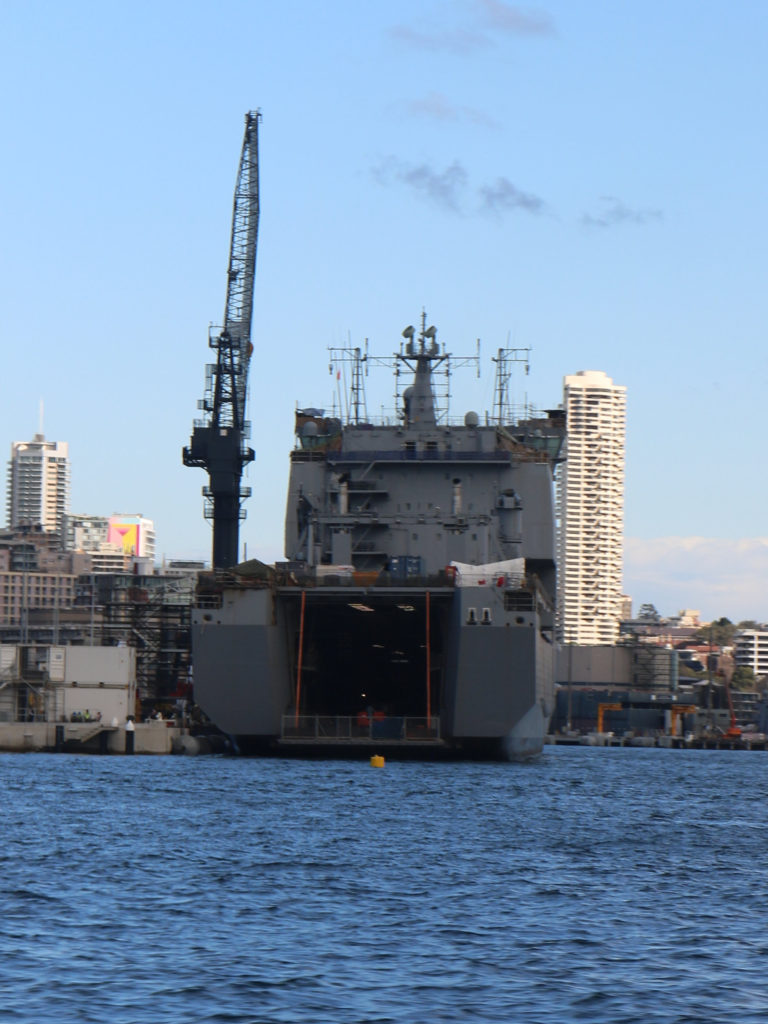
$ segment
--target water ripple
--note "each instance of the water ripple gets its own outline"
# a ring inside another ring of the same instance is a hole
[[[77,1021],[122,1024],[297,1024],[413,1024],[417,1022],[608,1022],[750,1024],[768,1018],[764,979],[766,965],[768,756],[757,753],[552,748],[528,766],[391,764],[375,772],[364,762],[242,761],[216,757],[192,759],[0,756],[4,814],[0,916],[3,962],[3,1019],[18,1024]]]

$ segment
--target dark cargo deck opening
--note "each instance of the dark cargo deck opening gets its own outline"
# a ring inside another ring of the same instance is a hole
[[[355,715],[374,712],[384,716],[425,716],[439,714],[443,695],[444,661],[451,595],[429,593],[429,634],[427,630],[427,595],[424,590],[375,592],[365,591],[306,591],[303,634],[301,628],[301,594],[291,594],[284,605],[292,639],[291,659],[294,700],[292,710],[302,715]],[[295,706],[297,690],[300,707]]]

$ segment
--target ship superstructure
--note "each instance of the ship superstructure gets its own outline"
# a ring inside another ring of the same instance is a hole
[[[468,412],[461,423],[452,423],[435,400],[435,376],[451,362],[423,315],[420,330],[405,328],[403,344],[393,358],[398,381],[405,375],[411,382],[398,396],[397,418],[391,423],[369,421],[361,401],[361,352],[353,359],[353,400],[347,420],[306,407],[296,413],[296,447],[292,452],[285,526],[285,562],[272,567],[243,565],[227,576],[211,574],[203,583],[193,628],[196,698],[214,721],[246,750],[346,749],[369,745],[412,752],[507,757],[523,756],[540,750],[553,703],[555,566],[552,475],[564,435],[560,412],[506,423],[502,400],[493,418]]]

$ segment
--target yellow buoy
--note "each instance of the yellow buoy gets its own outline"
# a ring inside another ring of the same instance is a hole
[[[385,758],[380,755],[373,755],[370,759],[370,765],[373,767],[385,767]]]

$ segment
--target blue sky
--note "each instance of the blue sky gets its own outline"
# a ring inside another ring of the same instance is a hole
[[[233,188],[246,110],[261,108],[261,214],[249,404],[256,458],[245,482],[254,489],[241,535],[250,556],[281,558],[285,483],[295,405],[329,405],[328,347],[370,338],[371,351],[388,355],[424,306],[449,349],[465,354],[482,338],[483,377],[455,376],[453,410],[491,405],[491,355],[507,342],[532,349],[526,397],[543,408],[560,402],[564,374],[599,368],[628,388],[625,589],[638,605],[650,600],[666,615],[688,606],[710,616],[768,619],[765,444],[768,203],[765,130],[768,7],[762,2],[564,0],[529,6],[486,0],[355,2],[88,3],[6,0],[0,7],[2,259],[0,275],[4,347],[0,445],[33,435],[44,399],[46,436],[71,445],[73,512],[141,512],[156,521],[159,551],[170,557],[210,557],[210,529],[202,517],[203,472],[180,464],[203,389],[208,323],[222,320]],[[391,380],[369,378],[369,408],[390,401]]]

